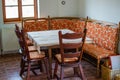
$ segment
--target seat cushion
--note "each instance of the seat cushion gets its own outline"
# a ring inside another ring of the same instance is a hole
[[[40,59],[45,57],[45,53],[41,51],[41,53],[38,53],[38,51],[36,51],[28,53],[30,54],[30,59]]]
[[[26,42],[27,40],[27,45],[30,46],[34,45],[33,44],[33,42],[31,40],[27,39]]]
[[[97,59],[105,58],[115,54],[113,51],[105,49],[105,48],[97,46],[96,44],[86,44],[88,43],[84,44],[83,51],[88,54],[96,58]]]
[[[28,46],[28,50],[31,51],[37,51],[37,50],[36,46]]]
[[[64,62],[73,62],[78,60],[78,58],[76,57],[72,57],[74,58],[64,58]],[[61,58],[61,54],[56,54],[55,56],[60,63],[62,62]]]

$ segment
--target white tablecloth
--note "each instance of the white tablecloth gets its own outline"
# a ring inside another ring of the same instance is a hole
[[[66,29],[62,29],[60,30],[56,30],[42,31],[29,32],[27,33],[29,38],[34,41],[35,45],[40,46],[48,46],[59,45],[58,31],[62,31],[62,34],[69,33],[73,33],[73,31]],[[69,43],[76,42],[80,41],[82,39],[77,39],[75,40],[64,40],[65,43]],[[92,39],[88,38],[87,37],[85,42],[88,43],[92,43]]]

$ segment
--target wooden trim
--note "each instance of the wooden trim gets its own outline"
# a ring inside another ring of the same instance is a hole
[[[5,4],[5,0],[2,0],[2,4],[3,16],[4,23],[7,22],[11,22],[22,21],[23,17],[22,16],[22,4],[21,0],[18,0],[18,18],[6,18],[6,11],[5,6],[6,8]],[[38,17],[37,8],[37,0],[34,0],[34,6],[33,4],[34,10],[34,17],[32,18],[37,18]]]
[[[22,20],[22,1],[20,0],[18,0],[18,10],[19,20]]]
[[[49,19],[82,19],[79,17],[52,17]]]
[[[20,21],[19,18],[14,18],[10,19],[4,19],[4,23],[7,22],[12,22],[15,21],[13,22]]]
[[[5,0],[2,0],[2,7],[3,13],[3,17],[4,23],[6,19],[4,18],[6,18],[6,14],[5,10],[6,12],[5,5]]]
[[[114,52],[118,54],[120,52],[118,50],[120,38],[119,34],[120,36],[120,22],[119,22],[117,31],[116,38],[117,36],[115,44],[116,46],[115,47],[115,51]]]
[[[33,20],[31,21],[36,20],[34,21],[39,20],[48,20],[48,18],[23,18],[23,19],[24,22],[29,21],[30,21]]]
[[[37,0],[34,0],[34,17],[37,18],[38,18],[38,11],[37,4]]]

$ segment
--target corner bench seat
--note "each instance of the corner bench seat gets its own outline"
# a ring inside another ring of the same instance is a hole
[[[90,44],[87,43],[85,44],[84,45],[83,51],[88,54],[92,56],[97,59],[105,58],[110,56],[115,54],[117,54],[113,52],[115,51],[108,50],[95,44],[89,43]]]
[[[101,47],[97,45],[94,43],[89,43],[91,44],[85,43],[83,49],[84,53],[85,53],[95,58],[96,60],[97,58],[97,76],[100,76],[100,62],[101,60],[109,57],[109,56],[116,55],[116,53],[112,50],[105,49],[104,47]]]
[[[100,61],[105,58],[108,58],[109,56],[117,54],[118,44],[118,39],[119,29],[119,25],[113,24],[108,25],[108,23],[107,22],[103,22],[102,20],[102,22],[96,21],[92,22],[88,22],[87,25],[87,34],[86,36],[94,40],[93,41],[94,44],[85,44],[84,46],[84,50],[83,48],[84,53],[88,54],[93,57],[97,59],[97,73],[98,77],[100,73],[100,67],[99,69],[100,65]]]

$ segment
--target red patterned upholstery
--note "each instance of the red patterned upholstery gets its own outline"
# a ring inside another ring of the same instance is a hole
[[[50,24],[51,24],[52,29],[70,29],[68,28],[72,26],[73,28],[73,22],[72,24],[71,20],[65,19],[53,19],[55,20],[51,20]]]
[[[54,29],[66,29],[64,28],[72,30],[76,32],[80,32],[83,31],[84,27],[84,24],[85,22],[78,19],[71,19],[73,20],[65,19],[53,19],[53,21],[52,19],[50,23],[53,30]]]
[[[23,27],[26,32],[35,31],[48,30],[48,21],[46,20],[38,20],[34,21],[36,20],[32,20],[30,21],[25,21]]]
[[[82,32],[84,29],[85,21],[81,21],[79,19],[78,21],[74,21],[74,23],[75,27],[73,27],[70,29],[76,32]]]
[[[116,43],[117,39],[116,41],[117,37],[116,39],[117,35],[117,31],[118,27],[117,26],[113,28],[113,27],[105,25],[92,23],[90,22],[88,22],[87,27],[88,31],[87,32],[87,37],[88,37],[92,38],[97,45],[106,49],[113,51],[115,51]]]
[[[40,20],[36,21],[36,24],[39,29],[39,31],[46,30],[48,30],[48,21],[47,20],[41,21],[42,20],[38,21]]]
[[[111,55],[115,54],[114,51],[111,51],[99,46],[95,44],[84,44],[84,51],[85,53],[89,53],[89,54],[97,59],[105,58]]]
[[[115,27],[108,25],[110,26],[101,24],[90,22],[88,22],[87,27],[87,37],[89,37],[93,39],[94,43],[95,44],[85,44],[83,50],[84,52],[88,54],[97,59],[97,75],[99,76],[100,73],[98,72],[100,72],[99,67],[100,67],[100,63],[101,59],[106,58],[112,55],[115,55],[117,51],[117,45],[116,47],[118,40],[118,31],[119,27],[116,25],[113,26]]]
[[[27,22],[24,22],[24,29],[26,32],[33,31],[37,30],[36,23],[35,21],[31,21]]]

